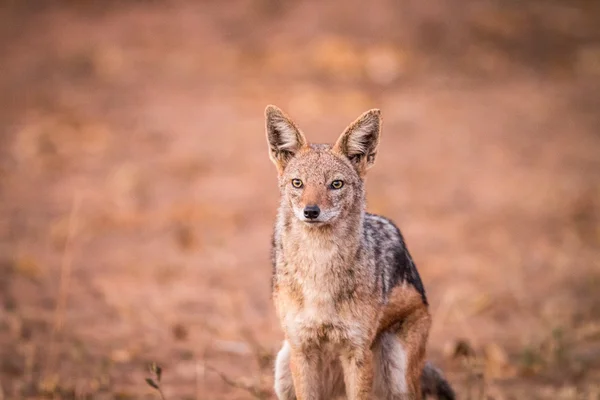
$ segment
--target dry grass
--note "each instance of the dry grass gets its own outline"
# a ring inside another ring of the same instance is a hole
[[[401,226],[427,287],[434,321],[430,338],[430,357],[443,368],[463,399],[598,399],[600,394],[600,189],[599,128],[598,5],[587,2],[499,5],[466,0],[461,8],[438,1],[371,1],[368,12],[355,0],[345,4],[235,0],[230,6],[184,1],[102,5],[67,2],[42,8],[14,2],[0,9],[0,50],[4,53],[0,86],[0,398],[106,398],[227,399],[272,398],[272,362],[282,338],[270,299],[269,237],[278,195],[264,140],[263,105],[277,103],[294,116],[310,138],[331,142],[347,122],[366,109],[379,106],[384,114],[383,148],[368,180],[369,208],[393,218]],[[160,391],[144,382],[151,378]]]

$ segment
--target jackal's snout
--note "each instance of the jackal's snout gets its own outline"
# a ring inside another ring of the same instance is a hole
[[[314,220],[318,218],[320,214],[320,209],[318,205],[307,205],[304,209],[303,211],[304,217],[308,219],[309,220]]]

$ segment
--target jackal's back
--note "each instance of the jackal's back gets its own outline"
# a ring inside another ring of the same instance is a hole
[[[365,216],[363,239],[367,253],[373,258],[376,269],[375,273],[380,277],[382,284],[381,286],[384,299],[387,300],[392,290],[399,285],[406,284],[410,286],[417,291],[425,305],[427,305],[427,300],[425,291],[419,274],[415,264],[409,252],[404,239],[398,227],[390,220],[381,216],[367,213]]]

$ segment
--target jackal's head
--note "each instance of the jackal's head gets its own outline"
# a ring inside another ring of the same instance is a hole
[[[334,145],[310,144],[295,123],[280,108],[270,105],[265,109],[267,138],[270,158],[277,168],[283,207],[289,207],[297,219],[313,226],[320,226],[334,223],[338,218],[346,216],[351,213],[361,212],[364,207],[364,189],[363,182],[366,172],[375,162],[381,127],[380,110],[374,109],[366,112],[347,127]]]

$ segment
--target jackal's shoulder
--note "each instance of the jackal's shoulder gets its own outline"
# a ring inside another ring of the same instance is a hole
[[[424,287],[416,266],[410,254],[403,236],[400,230],[393,221],[385,217],[379,215],[366,213],[364,223],[364,239],[367,244],[370,257],[374,258],[375,264],[382,278],[384,296],[388,294],[397,286],[404,283],[408,284],[414,287],[420,295],[424,303],[427,304],[427,300]]]

